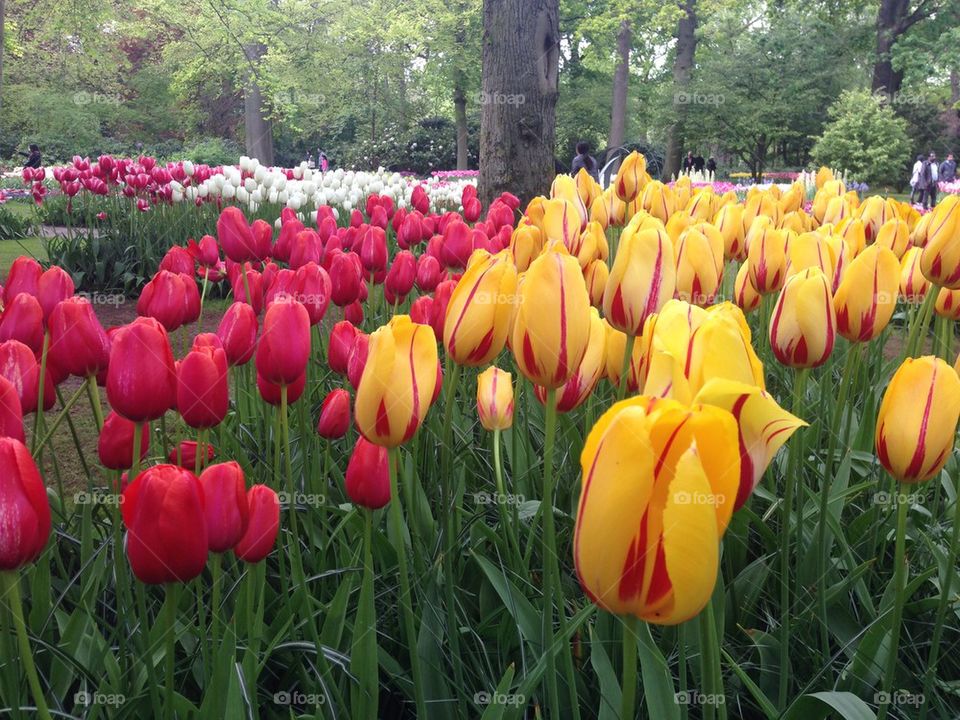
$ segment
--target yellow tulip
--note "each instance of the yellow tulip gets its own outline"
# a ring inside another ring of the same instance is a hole
[[[517,290],[516,312],[512,334],[511,347],[519,370],[532,382],[550,389],[562,387],[580,365],[588,343],[590,330],[590,300],[580,268],[575,258],[560,252],[546,252],[532,262]]]
[[[544,243],[544,238],[542,232],[536,225],[521,222],[512,234],[509,249],[518,272],[525,272],[534,258],[541,253]]]
[[[810,230],[810,223],[808,217],[801,211],[792,211],[783,215],[778,226],[781,229],[788,230],[798,234],[804,233]]]
[[[898,218],[892,218],[881,226],[874,242],[877,245],[889,248],[895,255],[899,261],[907,250],[910,245],[910,236],[908,224],[905,220]]]
[[[724,257],[728,260],[734,259],[742,261],[746,256],[743,206],[738,204],[723,206],[717,213],[713,222],[723,237],[724,243]]]
[[[893,203],[880,196],[875,195],[868,198],[863,202],[858,211],[858,217],[863,221],[866,243],[872,243],[882,225],[889,220],[899,216]]]
[[[689,201],[692,194],[692,184],[689,176],[682,176],[673,183],[673,188],[677,204],[677,208],[684,208]]]
[[[858,255],[866,245],[866,236],[864,222],[859,218],[851,216],[837,224],[836,228],[836,232],[842,236],[853,252],[854,256]]]
[[[950,195],[939,203],[934,209],[926,229],[926,240],[921,257],[921,269],[925,277],[936,285],[953,289],[960,289],[960,195]]]
[[[644,187],[642,198],[642,208],[665,224],[678,207],[677,197],[672,188],[659,181],[652,181]]]
[[[622,371],[627,339],[626,334],[614,328],[604,319],[606,330],[605,369],[607,380],[618,390]],[[642,342],[636,342],[633,347],[627,381],[627,391],[633,393],[637,392],[643,380],[644,370],[644,357],[645,349]]]
[[[825,242],[829,246],[831,255],[835,261],[835,266],[832,281],[832,289],[836,290],[845,274],[847,269],[855,256],[852,248],[840,235],[834,234],[828,234],[825,238]]]
[[[575,248],[579,241],[579,237],[582,229],[579,211],[574,203],[564,198],[557,198],[544,201],[543,231],[547,241],[558,241],[563,243],[568,249]]]
[[[779,202],[780,210],[783,215],[794,213],[802,208],[805,198],[805,190],[803,185],[798,182],[794,182],[786,193],[782,195]]]
[[[551,199],[559,199],[566,200],[576,208],[580,223],[579,231],[583,229],[587,221],[587,207],[581,197],[577,183],[575,179],[569,175],[564,174],[556,175],[552,183],[550,195]]]
[[[910,235],[910,239],[912,246],[920,248],[925,246],[927,239],[927,229],[933,217],[933,213],[927,213],[918,219],[912,229]]]
[[[574,178],[577,191],[582,203],[585,208],[590,208],[595,200],[602,192],[602,188],[584,168],[581,168]]]
[[[817,172],[815,178],[815,185],[818,190],[824,186],[828,181],[834,180],[834,174],[827,166],[821,166]]]
[[[748,264],[743,264],[740,267],[736,276],[734,289],[735,301],[744,313],[748,313],[758,308],[761,302],[761,296],[753,285],[750,276]]]
[[[774,194],[770,192],[761,192],[757,191],[746,199],[744,209],[744,222],[746,227],[749,227],[757,217],[766,217],[770,219],[775,226],[779,224],[782,214],[778,201]]]
[[[920,247],[911,247],[907,251],[901,261],[900,278],[900,293],[907,303],[920,303],[924,298],[931,284],[924,276],[920,269],[920,262],[922,251]]]
[[[787,234],[783,231],[769,228],[765,228],[755,237],[751,238],[748,250],[747,263],[753,287],[762,295],[777,291],[783,286],[787,270]]]
[[[927,356],[919,358],[907,358],[894,374],[884,394],[878,414],[875,438],[876,452],[881,464],[894,478],[907,483],[919,483],[930,479],[938,474],[952,453],[960,409],[960,379],[954,369],[941,359]]]
[[[791,276],[811,267],[819,268],[830,280],[834,277],[836,262],[833,249],[819,232],[814,231],[803,233],[792,238],[788,244],[789,264],[787,274]]]
[[[693,219],[690,215],[683,211],[679,211],[670,216],[669,220],[665,224],[665,228],[675,247],[682,233],[693,223]]]
[[[829,203],[832,199],[842,197],[846,194],[846,189],[842,182],[838,180],[830,180],[825,182],[822,186],[818,186],[818,189],[812,204],[812,212],[816,220],[821,223],[825,221],[824,218]]]
[[[563,413],[570,412],[583,404],[593,391],[597,383],[606,371],[606,340],[607,324],[603,321],[595,308],[591,308],[590,334],[586,351],[578,368],[557,393],[557,411]],[[546,403],[546,389],[539,385],[534,388],[537,397],[541,403]]]
[[[952,290],[948,288],[941,288],[935,301],[934,309],[937,315],[952,321],[960,320],[960,290]],[[952,326],[950,331],[953,331]]]
[[[696,190],[690,198],[685,207],[686,212],[693,218],[698,221],[710,221],[716,213],[718,208],[718,200],[712,188],[708,187],[704,187]]]
[[[710,406],[687,408],[671,400],[656,400],[642,396],[617,403],[600,418],[589,434],[581,454],[582,486],[574,533],[574,561],[582,587],[595,604],[616,614],[631,614],[647,622],[668,625],[681,623],[697,615],[710,599],[718,571],[719,541],[729,521],[739,481],[736,423],[730,413]]]
[[[643,178],[646,168],[646,161],[643,155],[635,151],[630,153],[622,162],[613,183],[617,197],[625,203],[630,203],[638,196],[643,186]]]
[[[597,308],[601,308],[605,288],[609,275],[609,269],[605,261],[600,259],[596,259],[589,264],[583,271],[585,283],[590,297],[591,305]]]
[[[681,236],[676,246],[676,293],[680,299],[702,306],[711,305],[722,280],[723,262],[723,240],[716,229],[708,225],[711,231],[706,231],[702,224],[687,229]]]
[[[849,218],[852,217],[853,210],[848,199],[844,196],[829,198],[822,219],[824,225],[828,224],[832,224],[836,225]]]
[[[489,431],[509,429],[512,425],[514,410],[514,396],[511,373],[501,370],[495,366],[491,366],[477,376],[477,408],[480,421],[482,426]]]
[[[598,222],[590,222],[582,233],[575,248],[567,248],[577,259],[582,269],[586,268],[591,262],[597,259],[606,260],[609,253],[609,248],[604,230]]]
[[[533,224],[542,229],[544,215],[545,213],[545,205],[547,198],[540,196],[532,198],[525,210],[524,214]]]
[[[893,252],[885,247],[876,244],[870,246],[852,261],[834,296],[834,305],[837,321],[837,332],[851,342],[866,342],[872,340],[887,326],[895,310],[900,277],[900,264]]]
[[[430,326],[413,323],[408,315],[398,315],[370,335],[367,361],[357,391],[355,403],[355,421],[360,432],[372,443],[387,447],[395,447],[411,439],[421,424],[432,401],[437,379],[438,358],[436,338]]]
[[[817,367],[826,361],[833,349],[836,331],[836,318],[828,279],[819,269],[809,268],[787,280],[777,300],[771,320],[770,331],[771,348],[778,361],[787,366],[797,368]]]
[[[484,366],[500,353],[505,344],[517,286],[517,271],[509,251],[502,251],[494,256],[482,249],[474,252],[464,273],[454,289],[447,306],[444,328],[444,343],[448,356],[461,366]]]
[[[612,326],[630,335],[639,335],[647,316],[655,312],[674,294],[676,277],[674,252],[672,244],[665,232],[649,229],[631,233],[629,228],[621,236],[615,259],[611,268],[603,299],[604,316]]]

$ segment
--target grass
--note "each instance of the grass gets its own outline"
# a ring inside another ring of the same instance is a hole
[[[33,236],[15,240],[0,240],[0,276],[6,277],[12,263],[18,256],[29,255],[43,262],[47,259],[46,247],[44,243],[44,238],[37,236]]]

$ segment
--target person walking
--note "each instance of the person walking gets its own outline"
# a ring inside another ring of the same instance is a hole
[[[682,168],[685,173],[689,173],[693,171],[695,159],[692,151],[688,151],[688,152],[682,163]]]
[[[939,176],[935,152],[930,152],[928,157],[923,162],[919,175],[918,187],[921,189],[920,204],[929,209],[936,205],[938,176]]]
[[[956,164],[953,153],[948,153],[944,162],[939,165],[939,180],[945,182],[953,182],[956,178]]]
[[[712,156],[710,156],[707,161],[706,165],[706,169],[711,175],[715,175],[717,168],[717,164],[715,158]]]
[[[40,168],[42,163],[42,158],[40,150],[37,144],[29,144],[29,152],[19,151],[19,154],[27,158],[27,159],[24,163],[24,168]]]
[[[705,165],[705,161],[702,155],[698,154],[693,158],[694,170],[698,172],[703,172]]]
[[[921,171],[924,159],[922,154],[918,154],[912,169],[910,181],[911,190],[910,201],[911,205],[922,199],[922,191],[918,186]]]
[[[573,159],[571,165],[571,175],[575,176],[582,167],[595,181],[599,182],[597,161],[589,153],[590,148],[587,142],[581,141],[576,144],[576,155]]]

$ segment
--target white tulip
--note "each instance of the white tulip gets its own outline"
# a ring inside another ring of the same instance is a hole
[[[282,190],[278,192],[277,198],[277,202],[281,204],[286,204],[289,197],[289,193],[285,190]]]
[[[255,213],[257,212],[259,208],[259,204],[251,200],[248,206],[251,213]]]
[[[195,168],[193,163],[189,160],[183,162],[183,170],[187,176],[193,176],[195,172]]]
[[[225,199],[232,199],[236,194],[236,187],[232,184],[229,183],[224,185],[222,189],[222,197]]]
[[[278,202],[278,194],[277,190],[272,188],[269,192],[268,199],[269,203],[273,204]]]
[[[249,199],[250,194],[248,192],[245,188],[241,186],[236,191],[236,197],[239,203],[246,203]]]
[[[252,193],[258,187],[258,183],[253,177],[249,177],[244,180],[243,186],[248,193]]]

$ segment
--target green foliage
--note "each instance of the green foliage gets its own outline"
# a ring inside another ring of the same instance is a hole
[[[845,169],[854,177],[873,186],[889,186],[903,183],[905,166],[909,160],[910,144],[906,131],[906,121],[897,117],[884,98],[863,90],[844,92],[828,111],[831,120],[813,146],[812,155],[818,164]]]
[[[12,211],[8,205],[0,205],[0,240],[21,239],[36,234],[36,226],[32,214]]]
[[[187,159],[197,163],[204,163],[212,166],[226,164],[234,164],[242,153],[242,147],[236,142],[219,138],[205,138],[198,141],[185,145],[180,154],[183,159]]]

